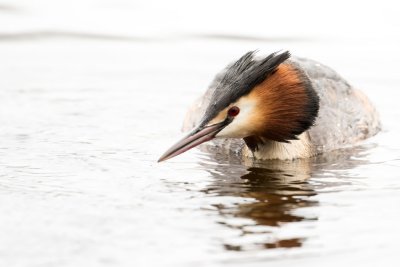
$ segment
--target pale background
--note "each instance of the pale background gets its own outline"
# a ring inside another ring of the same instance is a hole
[[[393,266],[398,264],[400,215],[399,108],[400,21],[396,1],[182,1],[74,0],[64,1],[0,0],[0,266],[133,266],[338,266]],[[257,203],[257,199],[243,193],[219,193],[236,187],[241,174],[247,171],[243,166],[227,166],[220,179],[214,162],[196,150],[163,164],[155,163],[160,154],[177,139],[186,108],[205,89],[215,73],[227,64],[249,50],[259,49],[262,55],[286,48],[295,55],[312,58],[331,66],[357,87],[364,89],[382,114],[383,132],[366,143],[360,155],[352,157],[342,165],[333,163],[312,176],[307,184],[314,192],[312,196],[297,196],[303,201],[313,205],[289,207],[288,213],[304,218],[298,222],[283,223],[274,227],[262,225],[251,217],[241,216],[241,205]],[[293,238],[302,239],[300,247],[267,249],[258,245]],[[241,252],[225,249],[226,245],[241,247]]]

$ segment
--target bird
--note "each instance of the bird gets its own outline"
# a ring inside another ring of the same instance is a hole
[[[258,160],[293,160],[312,157],[338,149],[355,145],[361,141],[377,134],[382,129],[378,111],[364,93],[351,85],[331,68],[311,59],[292,56],[289,51],[274,52],[266,56],[258,56],[258,51],[249,51],[226,67],[216,75],[206,91],[189,109],[184,120],[183,130],[189,132],[186,136],[171,147],[159,158],[158,162],[165,161],[201,144],[210,141],[223,153],[234,153],[246,158]]]

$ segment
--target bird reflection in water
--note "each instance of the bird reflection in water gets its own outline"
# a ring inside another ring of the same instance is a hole
[[[230,228],[241,231],[239,236],[231,241],[224,240],[223,244],[226,250],[242,251],[258,249],[292,248],[301,247],[307,239],[307,235],[288,238],[280,238],[276,231],[281,227],[296,223],[308,223],[312,226],[318,219],[318,215],[304,215],[298,210],[302,208],[318,206],[319,202],[316,197],[321,190],[338,190],[337,187],[352,184],[350,170],[354,167],[368,163],[365,156],[371,146],[361,146],[349,149],[344,149],[309,159],[304,159],[293,161],[286,161],[242,162],[241,157],[226,156],[216,153],[206,154],[209,160],[205,159],[200,164],[211,173],[214,179],[212,183],[204,189],[204,192],[213,196],[223,196],[238,197],[244,201],[214,204],[221,216],[218,222]]]

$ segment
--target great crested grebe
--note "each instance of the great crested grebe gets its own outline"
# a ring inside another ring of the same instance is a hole
[[[315,61],[303,58],[291,57],[289,52],[275,53],[263,58],[255,58],[255,51],[247,53],[235,62],[229,65],[215,77],[205,94],[191,107],[186,116],[183,131],[191,130],[189,134],[164,153],[158,161],[164,161],[212,139],[219,140],[219,146],[229,152],[240,152],[242,156],[258,159],[274,159],[287,160],[311,157],[321,153],[351,145],[376,134],[381,129],[378,113],[365,95],[350,85],[333,70]]]

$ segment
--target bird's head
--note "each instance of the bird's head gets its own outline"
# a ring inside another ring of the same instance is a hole
[[[223,74],[212,83],[215,88],[200,123],[184,138],[178,142],[163,154],[158,161],[163,161],[178,155],[204,142],[217,138],[242,138],[247,139],[253,137],[282,142],[286,142],[297,139],[297,136],[312,126],[318,113],[319,105],[319,99],[313,88],[307,75],[295,64],[286,60],[291,56],[288,51],[281,53],[274,53],[264,58],[254,59],[255,52],[248,52],[235,62],[227,67]]]

